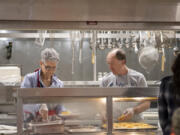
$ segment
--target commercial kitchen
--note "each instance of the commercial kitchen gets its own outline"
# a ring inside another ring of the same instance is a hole
[[[180,2],[177,0],[102,0],[19,0],[0,0],[0,134],[24,135],[37,134],[71,134],[75,135],[80,134],[99,135],[103,134],[136,135],[163,135],[159,121],[157,100],[162,77],[172,75],[171,67],[180,48]],[[111,72],[108,66],[106,59],[107,54],[112,50],[118,48],[123,49],[126,54],[126,65],[130,68],[142,73],[146,78],[148,87],[135,87],[117,88],[110,87],[106,88],[100,87],[102,78]],[[54,48],[59,54],[60,60],[57,66],[55,74],[64,84],[64,88],[21,88],[21,84],[26,74],[31,73],[40,67],[41,51],[46,48]],[[59,119],[44,122],[40,121],[31,121],[27,123],[24,120],[24,115],[23,106],[30,104],[62,104],[67,109],[63,113],[58,115]],[[128,104],[132,102],[136,103],[150,100],[150,108],[140,113],[142,119],[136,122],[126,121],[119,121],[114,115],[121,114],[125,106],[120,103]],[[119,126],[121,122],[125,125]]]

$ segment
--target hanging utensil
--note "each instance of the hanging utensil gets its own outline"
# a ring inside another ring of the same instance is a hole
[[[110,37],[109,36],[107,39],[107,48],[109,49],[113,48],[112,47],[111,41],[112,42]],[[108,36],[112,35],[111,34],[111,32],[109,31],[107,32]]]
[[[71,40],[72,56],[72,74],[74,74],[74,70],[75,56],[75,34],[73,30],[70,34]]]
[[[139,54],[139,62],[142,67],[143,68],[144,68],[147,73],[151,73],[150,72],[154,67],[158,61],[159,57],[159,54],[157,49],[153,46],[147,46],[143,48],[142,48]]]
[[[91,62],[93,64],[95,64],[95,58],[94,51],[92,51]]]
[[[74,74],[74,69],[75,57],[75,50],[74,41],[72,41],[72,74]]]
[[[136,54],[138,51],[137,43],[133,43],[134,47],[134,50]]]
[[[55,45],[54,40],[55,36],[52,30],[49,32],[50,44],[53,48],[54,47],[54,43]]]
[[[92,47],[93,43],[93,31],[90,31],[89,35],[90,35],[89,45],[90,49],[94,48]]]
[[[118,43],[118,47],[121,49],[123,47],[122,43],[122,41],[123,43],[122,38],[120,38]]]
[[[110,40],[113,40],[109,38],[107,39],[108,41],[107,48],[111,49],[112,47],[112,43],[111,45],[112,41]]]
[[[100,47],[101,41],[101,37],[100,39],[98,35],[96,43],[97,47],[97,48],[101,50]],[[101,31],[99,31],[98,34],[101,34]]]
[[[162,51],[161,64],[161,71],[164,72],[166,59],[165,56],[165,49],[164,51],[165,46],[163,42],[164,40],[163,41],[163,36],[162,31],[160,31],[160,35],[161,45]]]
[[[151,31],[151,32],[150,36],[151,34],[150,39],[150,44],[154,46],[155,47],[157,43],[156,44],[155,32],[153,31]]]
[[[158,49],[159,53],[162,53],[162,48],[161,50],[162,47],[161,46],[163,37],[162,39],[161,35],[161,31],[157,31],[155,32],[155,36],[156,46],[154,46]]]
[[[180,52],[179,48],[176,46],[173,48],[174,56],[177,56]]]
[[[141,50],[143,48],[142,44],[143,44],[142,34],[140,30],[139,33],[139,45]]]
[[[104,50],[105,49],[104,40],[102,37],[100,40],[99,48],[100,50]]]
[[[180,53],[180,50],[177,43],[178,41],[177,40],[177,36],[175,31],[175,45],[173,49],[173,53],[175,57],[176,56]]]
[[[99,47],[100,50],[104,50],[105,49],[104,38],[100,38],[100,42]],[[104,31],[100,32],[103,34],[104,34]]]
[[[124,40],[125,46],[127,49],[131,46],[130,45],[128,41],[128,38],[126,38]]]
[[[93,33],[93,37],[92,50],[92,56],[91,61],[93,65],[93,77],[94,79],[92,80],[97,81],[96,76],[96,49],[97,37],[97,33],[94,29]]]
[[[117,40],[115,39],[118,39],[114,36],[118,34],[117,33],[116,31],[112,31],[111,33],[112,37],[111,35],[111,40],[112,48],[116,48],[116,44]]]
[[[43,46],[45,41],[46,37],[47,30],[38,30],[37,33],[39,34],[39,38],[36,38],[35,40],[35,44],[42,46]]]
[[[96,43],[97,35],[96,31],[93,31],[93,36],[92,34],[93,38],[92,36],[93,39],[92,42],[93,40],[92,45],[92,55],[91,60],[92,64],[95,64],[95,58],[96,60],[95,55],[95,53],[96,49],[95,51],[96,47]]]
[[[120,38],[118,37],[119,33],[119,32],[120,31],[116,32],[116,36],[117,35],[115,39],[115,48],[119,48],[119,44]]]
[[[100,37],[102,38],[98,38],[97,41],[98,44],[99,42],[98,47],[100,50],[104,50],[105,49],[104,38]],[[104,31],[100,31],[100,34],[104,34]]]
[[[164,42],[163,37],[162,31],[160,31],[160,35],[161,47],[164,47],[162,46],[163,44],[163,40]]]
[[[79,62],[81,65],[82,61],[82,53],[83,43],[84,39],[83,41],[84,37],[84,32],[81,32],[81,37],[79,45]]]
[[[161,65],[161,71],[164,72],[165,68],[165,64],[166,60],[165,56],[165,52],[164,48],[162,48],[162,52]]]
[[[166,35],[168,42],[168,46],[166,47],[171,48],[172,48],[174,44],[174,41],[177,46],[176,39],[177,39],[176,35],[176,31],[169,31],[169,35],[174,35],[174,38],[170,38],[167,36]]]

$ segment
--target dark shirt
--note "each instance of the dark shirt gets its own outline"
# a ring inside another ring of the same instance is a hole
[[[172,117],[173,113],[178,106],[176,101],[180,101],[180,100],[179,96],[174,96],[176,95],[174,91],[173,78],[172,76],[170,76],[163,78],[161,81],[160,90],[158,100],[158,107],[159,119],[160,123],[163,133],[163,135],[170,135],[171,129],[171,125]]]

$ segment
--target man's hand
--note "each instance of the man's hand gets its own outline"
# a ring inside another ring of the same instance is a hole
[[[150,101],[142,101],[144,102],[139,102],[141,103],[133,108],[130,108],[126,109],[122,115],[118,118],[119,121],[123,121],[132,119],[132,117],[136,114],[138,114],[146,110],[150,107]]]
[[[127,109],[123,112],[123,114],[117,119],[120,121],[124,121],[132,119],[132,118],[134,115],[134,109],[133,108],[129,108]]]

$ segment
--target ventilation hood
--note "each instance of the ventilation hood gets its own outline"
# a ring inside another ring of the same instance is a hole
[[[122,28],[126,29],[130,28],[141,29],[145,28],[148,29],[156,29],[156,27],[160,27],[160,29],[179,29],[180,21],[180,0],[24,0],[5,0],[7,1],[0,0],[0,29],[9,28],[15,28],[25,29],[23,28],[35,29],[39,28],[41,29],[46,28],[53,29],[60,28],[69,29],[80,28],[84,29],[88,28],[103,29],[101,28],[113,29]]]

